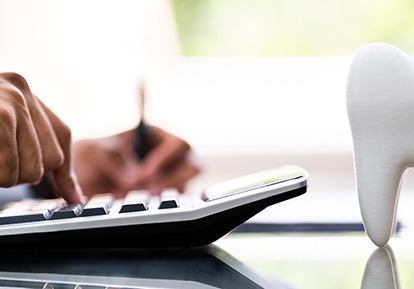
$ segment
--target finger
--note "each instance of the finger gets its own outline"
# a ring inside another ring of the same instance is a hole
[[[36,182],[40,180],[45,171],[43,165],[42,153],[41,146],[37,137],[37,135],[29,114],[27,110],[25,111],[21,111],[18,115],[17,135],[16,137],[18,146],[19,164],[19,174],[18,183],[25,183]]]
[[[13,185],[18,183],[33,182],[38,181],[43,174],[42,157],[38,140],[29,112],[27,108],[25,98],[17,88],[11,85],[7,86],[3,81],[1,94],[0,98],[2,111],[1,118],[2,147],[1,151],[3,160],[9,165],[3,170],[2,174],[9,175],[10,179],[8,184]]]
[[[163,189],[168,187],[172,187],[176,188],[180,193],[184,192],[188,181],[198,174],[199,174],[200,170],[200,166],[193,160],[192,154],[188,153],[184,157],[168,167],[168,169],[161,171],[157,171],[151,174],[145,172],[140,174],[137,179],[137,186],[149,190],[152,195],[156,195],[160,193]],[[141,170],[146,168],[142,167]]]
[[[156,181],[161,189],[162,188],[172,187],[176,188],[179,192],[183,193],[189,180],[190,180],[200,172],[199,167],[194,165],[191,163],[186,161],[182,161],[175,164],[174,166],[158,175],[156,180],[150,179],[152,181]],[[153,187],[153,185],[149,185],[149,187]]]
[[[161,171],[166,169],[180,159],[183,158],[190,149],[189,144],[183,140],[175,136],[169,134],[165,132],[158,128],[151,128],[152,139],[158,140],[157,144],[150,150],[143,166],[145,166],[145,171],[150,174],[154,174],[158,171]]]
[[[133,188],[135,184],[135,180],[134,178],[136,171],[136,167],[134,163],[131,158],[127,158],[123,155],[121,151],[116,151],[111,148],[101,148],[100,153],[100,157],[96,157],[96,167],[103,179],[112,186],[114,190],[119,191],[127,191]]]
[[[19,160],[17,144],[16,139],[16,122],[14,118],[7,109],[5,109],[4,101],[0,97],[0,163],[3,164],[0,173],[0,187],[9,187],[14,185],[18,182],[19,172]]]
[[[0,137],[1,141],[0,142],[0,162],[2,165],[2,169],[0,172],[0,187],[10,187],[18,183],[19,174],[19,170],[17,149],[17,145],[15,136],[10,140],[10,134],[4,130],[3,124],[0,124],[0,130],[1,128]]]
[[[57,191],[68,203],[72,204],[81,203],[84,201],[84,197],[73,168],[72,151],[72,141],[70,129],[45,105],[39,100],[39,102],[50,121],[56,135],[58,141],[63,152],[64,158],[62,165],[54,170],[53,171],[53,176]]]
[[[57,138],[56,133],[50,121],[38,99],[34,95],[30,95],[26,97],[30,99],[30,105],[28,105],[33,124],[36,131],[38,142],[39,140],[42,156],[43,164],[45,171],[49,171],[61,166],[64,161],[64,154],[58,139]]]

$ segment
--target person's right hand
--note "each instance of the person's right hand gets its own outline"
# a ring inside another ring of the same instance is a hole
[[[55,114],[32,93],[24,77],[15,73],[0,73],[0,187],[9,187],[23,183],[38,183],[44,175],[48,174],[58,194],[71,204],[84,202],[83,195],[74,172],[72,162],[72,145],[71,132],[68,126],[61,121]]]
[[[112,193],[116,198],[124,198],[129,191],[137,189],[148,190],[152,195],[160,194],[164,188],[174,188],[183,193],[188,182],[201,171],[200,165],[194,160],[191,146],[183,139],[156,126],[148,126],[148,153],[144,160],[138,160],[133,145],[136,132],[134,129],[117,134],[95,139],[85,139],[74,143],[74,166],[78,176],[80,184],[86,196],[90,197],[96,194]]]

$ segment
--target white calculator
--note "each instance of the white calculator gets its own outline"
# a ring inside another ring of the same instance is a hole
[[[192,193],[180,194],[172,189],[167,189],[159,196],[151,196],[146,190],[130,191],[124,199],[115,199],[110,193],[93,196],[86,205],[68,205],[61,199],[30,199],[6,204],[0,213],[0,244],[2,248],[15,247],[55,247],[60,246],[71,247],[196,247],[209,244],[219,239],[267,207],[304,194],[307,189],[308,172],[301,167],[288,165],[251,174],[213,185],[198,194]]]

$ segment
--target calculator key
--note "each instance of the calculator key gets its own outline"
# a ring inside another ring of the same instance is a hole
[[[159,209],[179,208],[178,198],[179,192],[174,189],[166,189],[161,193],[160,200],[160,204],[158,208]]]
[[[128,193],[125,198],[120,210],[119,213],[123,213],[134,212],[144,211],[148,210],[148,205],[149,195],[148,191],[144,190],[136,190]]]
[[[80,215],[81,217],[90,216],[105,215],[109,213],[109,209],[107,205],[103,204],[87,204],[83,209]]]
[[[115,197],[111,194],[104,194],[100,195],[96,195],[92,197],[84,207],[80,215],[82,217],[86,216],[90,216],[105,215],[109,213],[109,211],[113,204]]]
[[[101,194],[95,195],[89,199],[88,204],[104,204],[109,208],[111,207],[115,199],[114,195],[109,193],[107,194]]]
[[[14,211],[4,212],[0,214],[0,225],[11,224],[40,221],[46,220],[50,218],[51,214],[50,210],[46,209],[42,209],[44,210],[33,210],[23,211],[17,212],[19,211]]]
[[[145,211],[149,209],[145,203],[131,203],[129,204],[123,204],[119,212],[120,213],[136,212],[141,211]]]
[[[78,204],[76,205],[68,205],[60,208],[52,212],[50,219],[54,220],[59,219],[71,218],[78,217],[81,213],[82,209],[82,205]]]

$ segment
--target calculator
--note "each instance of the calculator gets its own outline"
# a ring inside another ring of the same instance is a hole
[[[224,236],[267,207],[304,194],[307,189],[308,171],[292,164],[279,167],[261,171],[212,185],[202,192],[188,192],[180,194],[176,190],[167,188],[158,196],[153,196],[144,190],[131,191],[122,199],[115,199],[111,193],[95,195],[85,205],[67,205],[63,199],[29,199],[5,204],[0,213],[0,244],[3,248],[28,247],[114,247],[196,247],[210,244]]]

